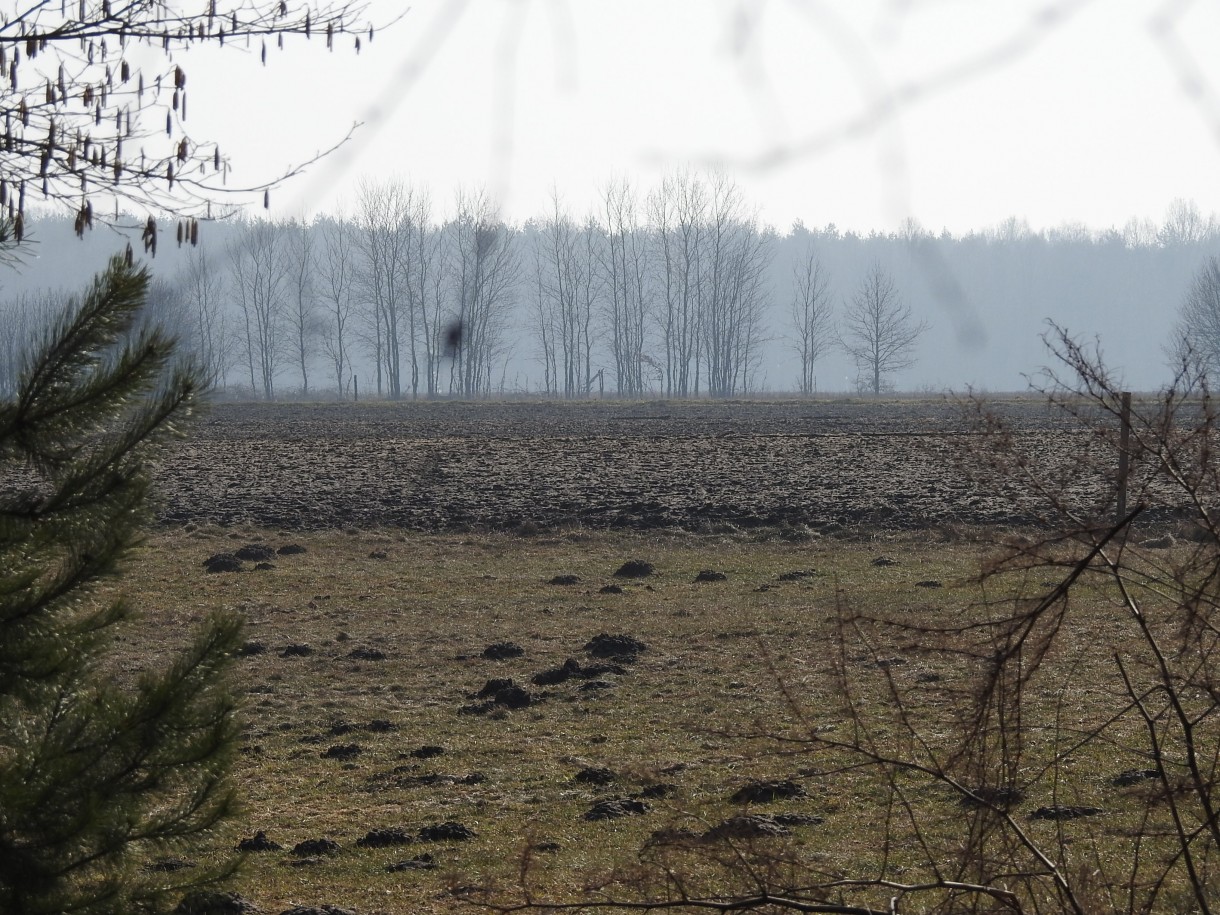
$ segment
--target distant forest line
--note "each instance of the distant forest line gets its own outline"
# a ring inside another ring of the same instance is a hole
[[[1035,232],[1016,219],[968,235],[934,234],[910,222],[901,232],[860,234],[797,224],[782,232],[762,223],[738,186],[722,175],[679,173],[648,191],[610,182],[595,213],[574,214],[557,198],[549,211],[516,226],[501,219],[494,201],[484,192],[459,192],[446,207],[421,188],[397,181],[366,184],[347,217],[321,217],[310,222],[251,220],[205,224],[198,246],[176,244],[173,224],[160,231],[149,317],[170,327],[213,376],[218,396],[248,399],[586,397],[745,397],[772,393],[823,394],[869,391],[1020,390],[1047,360],[1039,337],[1051,319],[1082,339],[1095,339],[1127,387],[1150,390],[1169,378],[1174,325],[1195,276],[1220,250],[1220,223],[1185,200],[1172,203],[1161,223],[1134,219],[1121,229],[1098,231],[1075,225]],[[24,345],[125,239],[101,227],[75,240],[70,219],[51,216],[32,222],[33,256],[0,287],[0,390],[12,390]],[[878,282],[888,283],[894,328],[914,330],[901,357],[886,363],[862,359],[853,319]]]

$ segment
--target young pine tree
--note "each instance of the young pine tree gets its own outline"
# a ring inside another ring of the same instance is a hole
[[[97,589],[139,537],[149,514],[149,460],[190,413],[200,381],[194,367],[174,364],[174,343],[157,330],[137,330],[149,279],[146,272],[117,257],[81,301],[73,303],[28,361],[16,397],[0,402],[0,913],[152,913],[169,909],[185,888],[219,876],[204,867],[165,872],[147,867],[160,856],[188,851],[233,810],[233,793],[226,778],[236,741],[235,700],[227,685],[226,669],[240,636],[240,621],[226,614],[211,618],[171,665],[128,677],[116,671],[114,639],[131,617],[124,601],[101,596]]]

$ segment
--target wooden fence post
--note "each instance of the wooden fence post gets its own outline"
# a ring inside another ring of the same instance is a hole
[[[1130,462],[1129,461],[1131,392],[1121,392],[1121,420],[1117,502],[1115,523],[1119,524],[1126,515],[1127,509],[1127,493]]]

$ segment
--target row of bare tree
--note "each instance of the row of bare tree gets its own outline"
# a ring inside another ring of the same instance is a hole
[[[354,219],[323,219],[312,224],[255,222],[244,226],[219,257],[204,248],[192,251],[176,282],[159,282],[153,299],[218,383],[238,375],[257,396],[272,399],[281,376],[291,372],[306,397],[319,386],[311,374],[319,362],[327,367],[327,385],[345,396],[352,392],[354,366],[363,354],[375,381],[377,395],[393,398],[435,396],[443,390],[473,397],[488,392],[504,312],[511,306],[518,275],[513,230],[497,219],[486,195],[459,194],[455,217],[442,225],[434,224],[429,196],[401,182],[364,187]],[[459,344],[447,346],[447,328],[462,327]]]
[[[627,181],[611,182],[602,193],[598,213],[577,221],[554,193],[548,215],[517,229],[503,222],[486,193],[459,192],[451,218],[437,221],[429,194],[401,181],[364,185],[351,218],[326,218],[312,224],[256,222],[244,225],[218,256],[210,249],[193,250],[175,282],[161,282],[153,297],[217,382],[239,382],[256,395],[271,400],[284,377],[305,397],[318,388],[317,366],[326,365],[324,386],[351,397],[358,364],[382,397],[486,396],[498,387],[496,374],[518,350],[523,335],[533,341],[544,394],[573,399],[598,394],[732,397],[750,390],[768,332],[767,318],[779,291],[767,280],[778,240],[774,231],[761,225],[736,184],[719,174],[675,173],[642,198]],[[792,280],[790,319],[802,365],[802,392],[814,392],[814,364],[833,345],[856,359],[863,388],[880,391],[886,375],[909,364],[912,343],[923,328],[900,303],[892,280],[879,267],[872,269],[848,304],[841,329],[835,326],[825,272],[810,243]]]

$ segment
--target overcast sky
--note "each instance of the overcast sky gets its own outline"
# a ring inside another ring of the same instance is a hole
[[[298,39],[260,68],[256,52],[192,83],[191,132],[220,139],[236,165],[235,181],[255,180],[340,138],[353,121],[364,122],[347,148],[275,196],[275,215],[351,205],[359,179],[398,176],[430,187],[442,207],[459,184],[489,186],[514,221],[544,212],[552,184],[579,216],[610,176],[626,175],[649,188],[667,168],[718,164],[738,179],[766,221],[785,231],[798,217],[811,226],[888,230],[911,216],[931,230],[969,231],[1016,217],[1039,229],[1077,220],[1095,228],[1120,227],[1132,216],[1160,220],[1173,198],[1194,199],[1205,213],[1220,210],[1220,4],[1209,2],[956,0],[412,0],[409,12],[356,57],[342,42],[331,55]],[[403,5],[373,0],[373,18],[390,19]],[[194,50],[186,61],[196,74],[213,63]]]

